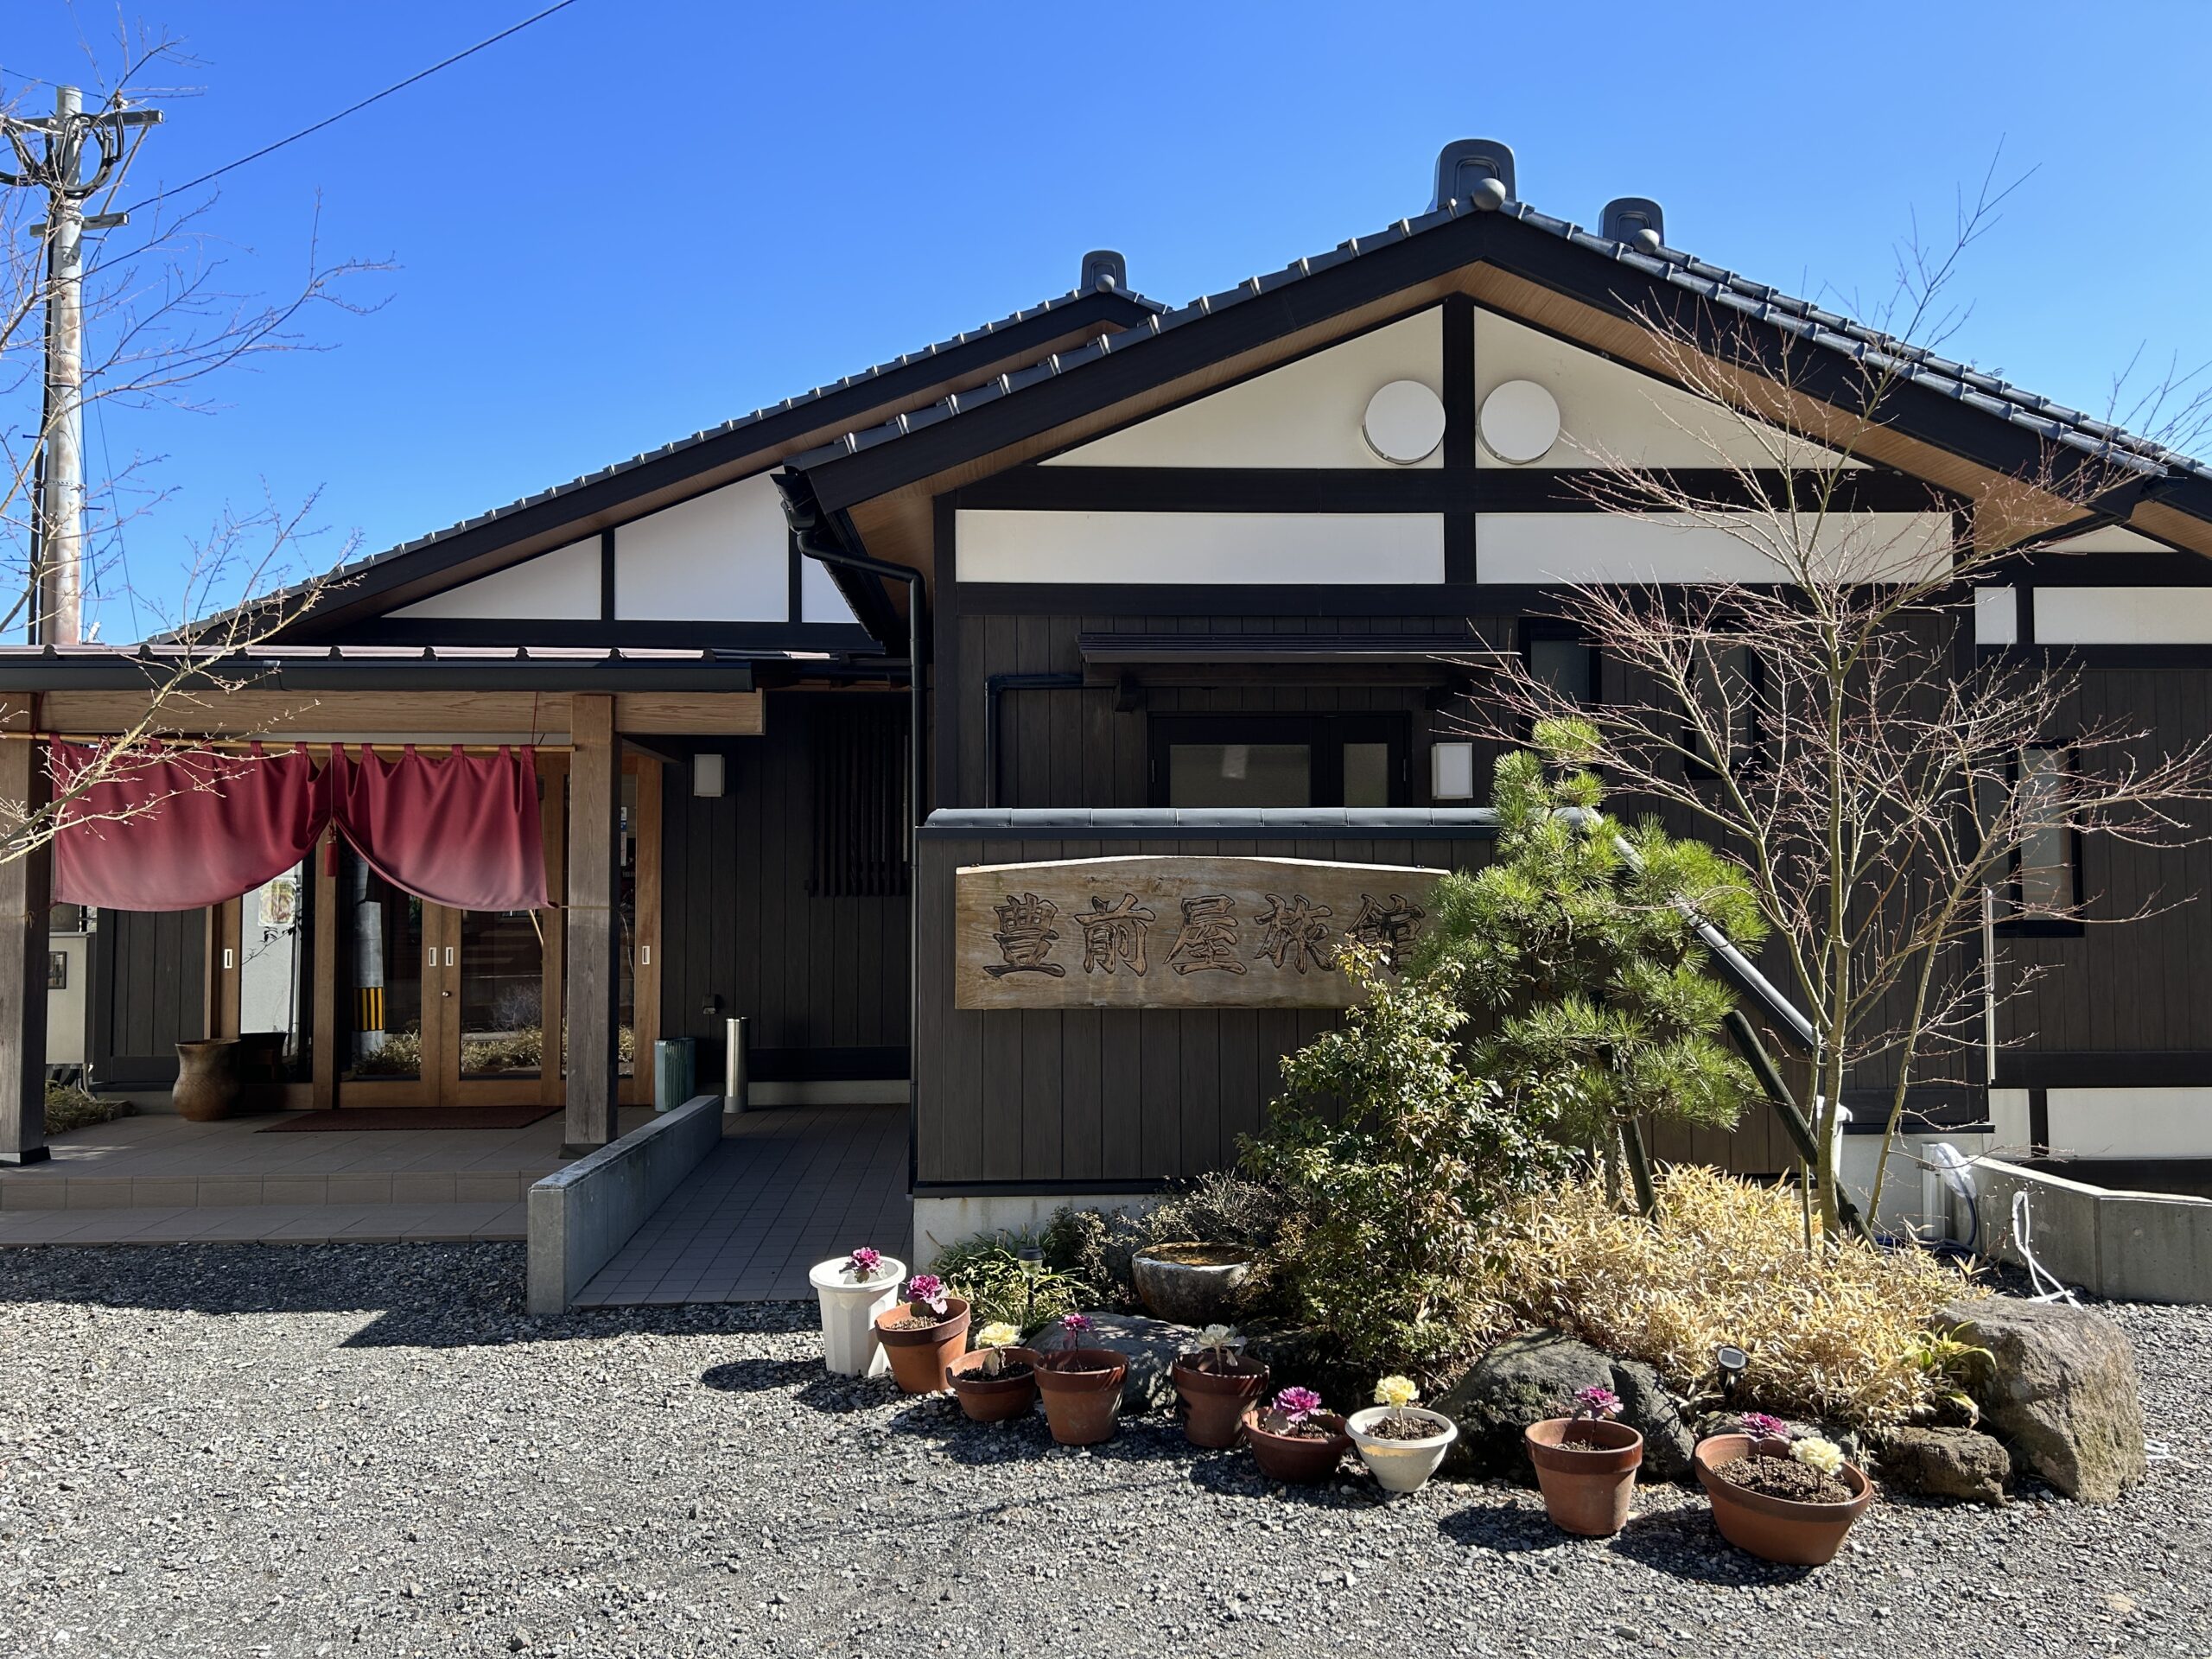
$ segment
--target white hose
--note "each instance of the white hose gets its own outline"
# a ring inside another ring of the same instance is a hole
[[[2029,1299],[2037,1302],[2063,1301],[2071,1306],[2079,1306],[2072,1292],[2040,1266],[2031,1249],[2031,1192],[2024,1186],[2014,1192],[2012,1206],[2012,1224],[2014,1243],[2031,1277],[2034,1294]]]

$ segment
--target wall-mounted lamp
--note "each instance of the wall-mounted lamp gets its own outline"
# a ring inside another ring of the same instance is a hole
[[[696,798],[720,798],[725,792],[725,757],[718,753],[700,753],[692,757],[692,792]]]
[[[1431,745],[1431,798],[1436,802],[1467,800],[1474,796],[1474,745],[1468,741],[1439,741]]]

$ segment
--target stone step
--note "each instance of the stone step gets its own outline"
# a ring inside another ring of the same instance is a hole
[[[142,1206],[11,1211],[0,1215],[0,1247],[50,1245],[152,1245],[196,1243],[281,1243],[461,1242],[524,1239],[525,1205],[518,1200],[458,1203]]]
[[[336,1172],[326,1173],[105,1175],[85,1173],[81,1160],[60,1160],[0,1174],[0,1214],[94,1209],[333,1205],[505,1204],[519,1202],[534,1182],[559,1166],[556,1162],[541,1170]]]

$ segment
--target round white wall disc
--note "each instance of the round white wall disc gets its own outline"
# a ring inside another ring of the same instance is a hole
[[[1523,379],[1503,382],[1494,388],[1482,404],[1478,417],[1478,432],[1484,447],[1499,460],[1516,465],[1540,460],[1557,442],[1560,429],[1560,411],[1554,396],[1539,383]]]
[[[1402,379],[1388,383],[1372,395],[1363,418],[1363,432],[1368,444],[1381,459],[1400,465],[1410,465],[1424,460],[1434,452],[1443,438],[1446,417],[1441,399],[1429,387],[1417,381]]]

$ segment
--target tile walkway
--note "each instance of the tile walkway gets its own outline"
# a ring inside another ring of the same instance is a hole
[[[727,1120],[723,1141],[579,1295],[576,1306],[596,1306],[807,1299],[812,1294],[805,1274],[814,1263],[865,1243],[904,1257],[911,1244],[912,1224],[907,1191],[907,1111],[901,1106],[777,1107]]]
[[[196,1124],[171,1114],[145,1113],[56,1137],[49,1162],[0,1172],[0,1217],[20,1211],[126,1208],[142,1210],[270,1205],[284,1208],[512,1205],[520,1202],[531,1184],[563,1166],[560,1113],[519,1129],[387,1131],[264,1135],[270,1116]],[[622,1110],[619,1128],[626,1134],[651,1117],[649,1108]]]

